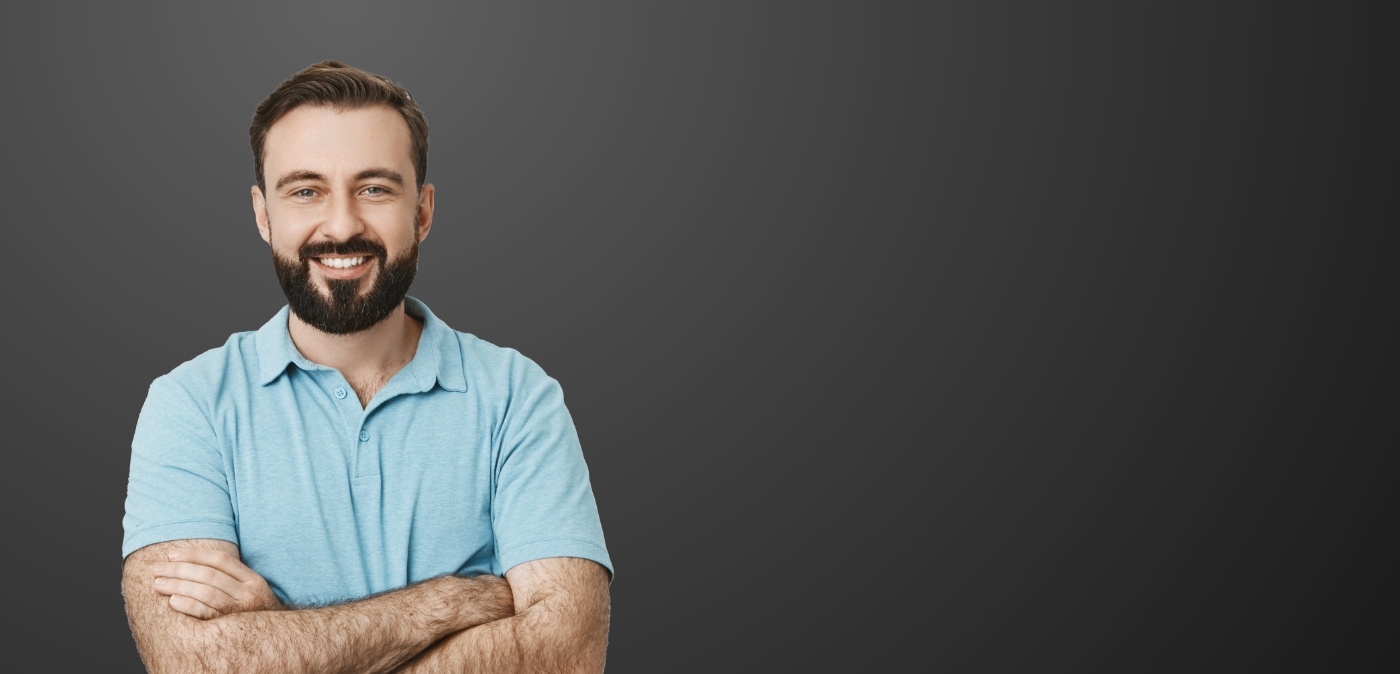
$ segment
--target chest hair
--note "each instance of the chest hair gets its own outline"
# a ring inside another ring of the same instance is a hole
[[[363,379],[347,380],[356,394],[361,404],[362,408],[366,407],[376,394],[388,381],[393,376],[392,375],[377,375]]]

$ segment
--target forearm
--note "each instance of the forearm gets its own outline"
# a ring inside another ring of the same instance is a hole
[[[227,615],[204,623],[205,658],[213,656],[214,672],[387,672],[452,632],[462,622],[443,596],[448,579],[440,579],[342,605],[302,610],[246,612]]]
[[[431,646],[394,671],[405,674],[429,674],[469,672],[552,674],[598,674],[604,668],[610,619],[609,581],[606,570],[590,561],[553,559],[523,565],[508,573],[516,603],[516,615],[455,633]]]
[[[504,674],[518,672],[553,672],[557,669],[538,669],[528,666],[520,634],[522,617],[512,617],[453,634],[418,654],[394,672],[398,674],[440,674],[470,672],[497,672]]]
[[[447,576],[345,604],[313,609],[233,613],[210,620],[200,620],[179,614],[134,588],[128,601],[133,631],[143,658],[152,674],[168,672],[388,672],[445,636],[510,614],[510,594],[501,579],[451,577]]]
[[[440,641],[418,654],[394,672],[401,674],[442,674],[468,672],[488,672],[502,674],[547,674],[585,672],[602,672],[606,639],[605,630],[596,638],[570,642],[540,637],[549,629],[526,615],[499,620],[456,633]]]

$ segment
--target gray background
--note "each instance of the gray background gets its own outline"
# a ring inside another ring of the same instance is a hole
[[[5,656],[23,671],[141,672],[119,598],[121,520],[130,437],[148,381],[240,330],[256,329],[284,303],[250,213],[247,127],[254,105],[304,65],[330,57],[389,76],[411,90],[428,113],[438,209],[413,292],[454,327],[523,351],[561,381],[581,435],[617,573],[609,672],[868,670],[996,671],[1061,668],[1108,671],[1261,670],[1285,664],[1354,669],[1390,656],[1394,524],[1385,507],[1396,467],[1396,373],[1385,357],[1396,342],[1395,13],[1276,2],[1255,10],[1229,3],[425,2],[174,4],[10,9],[0,25],[6,350],[4,512]]]

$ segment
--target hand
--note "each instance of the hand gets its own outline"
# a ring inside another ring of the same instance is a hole
[[[169,551],[168,562],[155,564],[152,568],[155,574],[154,589],[160,594],[170,596],[169,605],[177,611],[204,620],[244,611],[279,610],[285,608],[262,577],[240,561],[237,556],[224,551],[204,548],[183,547]]]

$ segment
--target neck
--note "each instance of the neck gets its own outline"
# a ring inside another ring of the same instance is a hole
[[[352,334],[340,335],[323,332],[302,321],[293,311],[290,315],[288,327],[293,344],[304,357],[315,363],[337,369],[351,382],[379,379],[386,380],[413,358],[423,327],[422,321],[406,314],[402,301],[391,313],[378,323],[366,330]]]

